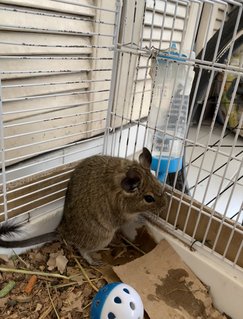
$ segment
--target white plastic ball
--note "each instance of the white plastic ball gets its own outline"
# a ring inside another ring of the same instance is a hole
[[[117,282],[109,284],[100,289],[94,298],[91,307],[91,319],[144,319],[144,309],[142,301],[139,295],[134,288],[126,284]]]

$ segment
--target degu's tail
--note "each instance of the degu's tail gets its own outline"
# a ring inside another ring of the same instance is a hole
[[[57,239],[58,237],[56,232],[49,232],[51,233],[44,234],[30,238],[22,240],[14,240],[12,241],[4,240],[0,238],[0,247],[7,248],[17,248],[26,247],[52,241]],[[0,224],[0,237],[3,236],[13,237],[16,234],[20,233],[22,225],[20,224],[15,224],[7,222]]]

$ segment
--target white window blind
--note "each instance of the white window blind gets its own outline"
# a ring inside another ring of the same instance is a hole
[[[167,1],[161,0],[157,1],[149,0],[146,3],[146,7],[144,21],[144,28],[142,36],[142,47],[150,49],[153,47],[160,50],[168,49],[173,41],[176,44],[179,51],[182,47],[182,43],[188,30],[187,27],[187,22],[190,11],[190,3],[181,1]],[[135,80],[136,88],[136,99],[134,103],[143,106],[143,114],[140,116],[145,116],[148,112],[151,95],[151,78],[149,74],[150,61],[145,57],[141,57],[139,61],[139,70]],[[134,113],[135,117],[136,113]]]
[[[81,147],[85,140],[92,137],[90,144],[91,153],[99,153],[101,149],[101,144],[96,137],[105,130],[109,93],[113,53],[112,49],[114,36],[116,9],[116,2],[105,0],[92,1],[88,0],[56,1],[20,1],[0,1],[0,65],[1,87],[1,130],[0,221],[17,215],[31,212],[44,205],[63,198],[69,175],[76,161],[86,155],[87,147]]]
[[[120,42],[123,53],[120,58],[118,76],[120,84],[117,88],[114,106],[115,108],[114,112],[121,120],[116,119],[116,126],[124,125],[141,117],[145,117],[148,113],[151,97],[151,78],[149,73],[150,65],[149,55],[146,56],[146,50],[148,55],[152,48],[159,50],[164,50],[169,48],[172,43],[176,44],[178,50],[186,53],[192,51],[197,54],[212,36],[224,23],[228,13],[231,9],[232,5],[227,4],[180,0],[172,0],[168,1],[162,0],[148,0],[144,2],[144,7],[136,1],[124,1],[124,9],[123,7],[124,19],[123,28],[121,28]],[[131,55],[128,51],[128,47],[133,49],[136,55]],[[140,24],[142,19],[143,25]]]
[[[224,26],[224,24],[228,17],[227,15],[232,9],[233,7],[234,6],[228,3],[205,3],[203,7],[201,20],[198,34],[197,38],[196,49],[195,47],[196,53],[199,53],[209,40],[215,33],[219,29]]]
[[[190,3],[183,1],[169,1],[159,0],[155,1],[151,0],[148,0],[146,4],[145,20],[144,21],[145,26],[143,34],[143,45],[150,47],[153,46],[157,48],[163,49],[167,49],[170,45],[171,41],[175,42],[180,47],[182,41],[185,36],[186,28],[186,24],[189,14],[190,7]]]
[[[197,28],[196,22],[197,18],[197,14],[200,14],[200,8],[201,4],[188,1],[182,1],[148,0],[144,2],[144,6],[136,1],[125,1],[123,9],[124,18],[124,22],[120,37],[123,53],[120,58],[118,73],[118,77],[121,84],[117,87],[114,113],[121,118],[116,120],[116,127],[127,123],[131,120],[135,120],[148,114],[151,96],[151,78],[149,74],[150,63],[149,54],[152,48],[163,50],[169,48],[172,42],[176,43],[178,50],[184,49],[191,50],[191,45],[195,39]],[[126,52],[126,48],[132,48],[138,55],[132,55]],[[126,78],[124,81],[120,80]]]

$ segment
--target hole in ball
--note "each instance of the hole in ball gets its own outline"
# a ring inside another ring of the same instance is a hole
[[[114,313],[110,312],[108,314],[108,319],[115,319],[116,317]]]
[[[100,300],[97,300],[95,303],[96,306],[98,307],[100,303]]]
[[[118,296],[114,298],[114,302],[118,304],[122,303],[122,299],[121,301],[120,296],[119,298]]]
[[[129,303],[131,309],[134,310],[136,309],[134,308],[136,308],[134,303],[132,302]]]
[[[128,294],[130,294],[129,290],[126,288],[124,288],[123,291]]]

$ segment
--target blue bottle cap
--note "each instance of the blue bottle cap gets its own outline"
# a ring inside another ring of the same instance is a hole
[[[172,42],[172,43],[169,49],[165,50],[163,53],[158,55],[157,58],[157,62],[160,63],[164,63],[164,60],[165,58],[173,61],[179,61],[181,62],[186,61],[187,57],[187,55],[178,52],[177,47],[175,42]]]

